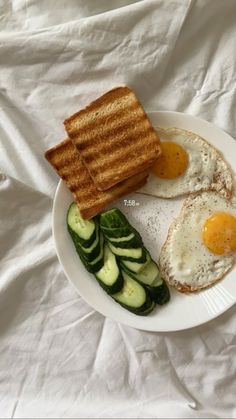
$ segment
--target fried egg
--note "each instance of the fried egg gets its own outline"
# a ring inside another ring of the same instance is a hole
[[[171,224],[166,241],[161,251],[159,262],[162,275],[170,284],[182,292],[193,292],[210,286],[223,277],[233,266],[236,262],[236,198],[234,197],[231,202],[214,191],[209,191],[191,195],[184,201],[182,209],[179,215]]]
[[[191,132],[182,129],[174,128],[155,128],[161,140],[162,154],[157,160],[152,168],[146,185],[139,190],[139,192],[158,197],[167,198],[171,198],[191,193],[198,192],[205,190],[214,190],[229,199],[232,193],[233,185],[231,170],[225,162],[221,153],[201,137]]]

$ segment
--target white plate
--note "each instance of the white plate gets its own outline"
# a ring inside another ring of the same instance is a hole
[[[157,307],[148,317],[143,317],[132,314],[120,306],[100,288],[93,276],[86,271],[75,251],[74,247],[66,228],[66,213],[72,198],[71,194],[64,183],[60,180],[55,196],[53,210],[53,233],[58,257],[66,275],[83,299],[96,310],[104,315],[117,321],[135,328],[152,331],[178,331],[200,325],[220,315],[232,306],[236,301],[236,269],[232,270],[223,280],[211,288],[194,295],[183,295],[171,288],[171,301],[163,307]],[[124,199],[119,200],[116,204],[128,217],[130,221],[142,235],[145,244],[150,251],[153,258],[157,260],[161,247],[165,240],[168,228],[173,217],[179,212],[183,199],[167,200],[149,197],[141,194],[133,194],[124,198],[136,201],[136,206],[124,206]],[[173,112],[153,112],[148,115],[154,125],[183,128],[194,132],[206,139],[222,152],[225,158],[236,173],[235,157],[236,153],[236,142],[227,134],[215,126],[203,120],[184,114]]]

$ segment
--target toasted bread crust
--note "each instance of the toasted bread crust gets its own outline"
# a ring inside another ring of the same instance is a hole
[[[82,213],[83,218],[88,219],[92,218],[95,215],[101,212],[105,207],[107,205],[110,203],[114,202],[125,195],[134,192],[145,184],[148,176],[147,176],[142,179],[136,183],[134,183],[129,185],[125,184],[125,192],[122,186],[122,184],[120,188],[116,188],[116,190],[113,198],[107,200],[106,204],[101,204],[95,205],[89,208],[81,210],[81,215]]]
[[[134,93],[127,86],[114,88],[93,102],[88,106],[64,121],[65,127],[69,136],[80,152],[83,162],[86,166],[97,188],[102,191],[106,190],[118,183],[150,167],[160,155],[161,151],[159,139],[146,114]]]
[[[73,196],[80,210],[82,216],[86,219],[92,218],[108,205],[110,203],[127,194],[135,191],[146,183],[148,175],[148,171],[144,171],[123,181],[106,191],[102,192],[97,189],[87,170],[80,157],[79,153],[69,138],[45,152],[45,157],[57,172],[61,178],[65,181]]]
[[[125,96],[130,94],[130,89],[126,86],[117,86],[104,94],[79,111],[75,113],[64,121],[64,125],[70,129],[71,125],[77,117],[80,117],[84,115],[89,111],[93,111],[98,109],[105,104],[109,104],[111,101],[116,100],[117,96],[120,97]]]

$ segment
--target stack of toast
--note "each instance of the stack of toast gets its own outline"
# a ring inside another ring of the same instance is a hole
[[[65,182],[70,189],[84,219],[90,219],[103,210],[106,206],[119,198],[137,190],[143,186],[146,182],[150,168],[161,153],[160,141],[143,108],[133,91],[125,86],[114,88],[93,102],[88,106],[66,119],[64,123],[68,138],[46,152],[45,157]]]

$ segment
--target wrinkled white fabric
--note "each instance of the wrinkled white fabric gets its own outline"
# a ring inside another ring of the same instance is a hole
[[[0,284],[0,417],[29,418],[52,417],[79,418],[85,417],[194,418],[236,417],[236,336],[235,307],[210,323],[191,330],[175,333],[152,333],[135,330],[105,318],[96,312],[81,299],[66,278],[57,259],[51,232],[52,203],[58,179],[43,157],[44,151],[65,137],[63,122],[65,118],[111,87],[123,83],[130,85],[136,91],[146,110],[170,110],[184,112],[207,119],[236,137],[235,101],[236,71],[236,0],[145,0],[136,2],[121,0],[112,1],[78,0],[1,0],[0,5],[0,137]]]

